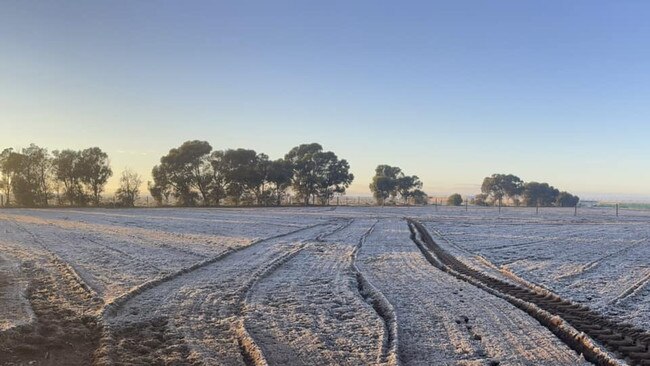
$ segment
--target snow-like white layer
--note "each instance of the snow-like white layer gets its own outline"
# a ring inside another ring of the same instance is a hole
[[[243,364],[242,352],[253,358],[265,357],[269,362],[306,363],[314,356],[325,363],[364,363],[386,352],[386,318],[396,319],[399,360],[403,364],[477,364],[491,359],[506,364],[575,365],[584,362],[534,319],[506,302],[430,266],[410,239],[404,216],[419,218],[451,253],[474,266],[501,275],[508,270],[525,279],[614,316],[650,328],[648,213],[623,211],[618,219],[612,210],[581,210],[575,218],[572,209],[541,209],[537,216],[534,209],[471,209],[429,206],[425,207],[350,207],[211,209],[55,210],[0,210],[0,327],[8,328],[29,321],[31,315],[24,298],[26,284],[20,270],[21,262],[66,264],[64,270],[108,305],[100,313],[108,331],[102,345],[112,349],[105,357],[126,357],[123,362],[154,363],[162,359],[128,359],[142,354],[125,347],[149,336],[137,330],[165,328],[165,345],[169,361]],[[380,292],[374,296],[388,302],[391,314],[378,314],[373,298],[356,287],[362,282]],[[352,264],[354,249],[373,222],[377,225],[356,253],[356,264],[364,279],[359,280]],[[188,354],[178,351],[180,341]]]
[[[28,283],[27,279],[22,277],[20,271],[20,263],[6,253],[0,252],[0,334],[14,328],[28,323],[32,320],[33,316],[26,299],[26,292]]]
[[[0,230],[5,231],[2,240],[7,247],[26,248],[48,252],[73,266],[87,284],[108,301],[145,282],[177,271],[209,258],[215,257],[230,249],[245,246],[259,239],[289,232],[306,225],[322,222],[318,219],[300,218],[293,222],[283,224],[274,222],[274,216],[269,216],[267,221],[256,222],[254,217],[243,221],[241,213],[235,212],[231,216],[227,212],[216,215],[212,221],[204,217],[203,212],[199,211],[194,218],[189,211],[180,210],[179,215],[150,215],[138,210],[90,210],[81,212],[62,210],[9,210],[0,212]]]
[[[261,280],[251,289],[246,308],[246,326],[253,338],[260,344],[268,362],[273,365],[312,365],[317,358],[322,364],[339,365],[363,365],[380,363],[383,332],[383,323],[369,304],[365,303],[359,294],[351,264],[353,251],[362,235],[375,223],[368,220],[355,220],[340,231],[326,237],[322,241],[309,243],[302,251],[283,266]]]
[[[499,215],[497,209],[485,209],[466,212],[461,209],[448,209],[424,218],[427,227],[445,248],[468,263],[488,270],[491,263],[504,272],[509,271],[526,280],[547,288],[566,298],[585,304],[603,313],[632,323],[646,329],[650,328],[650,213],[643,211],[622,211],[618,218],[612,209],[579,209],[577,217],[572,209],[540,209],[540,215],[535,215],[535,209],[518,209],[508,208]]]
[[[535,320],[506,302],[439,270],[426,261],[419,250],[409,239],[410,232],[403,220],[384,220],[367,239],[359,254],[359,266],[369,279],[386,297],[395,309],[398,326],[398,344],[399,360],[406,365],[444,364],[477,365],[497,361],[501,364],[522,365],[526,364],[545,365],[577,365],[586,364],[583,360]]]

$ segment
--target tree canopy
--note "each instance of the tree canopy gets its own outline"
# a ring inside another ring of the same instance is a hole
[[[450,195],[447,200],[447,204],[451,206],[460,206],[463,202],[462,196],[460,194],[456,193],[451,195]]]
[[[84,150],[76,151],[72,150],[54,151],[50,154],[47,149],[32,144],[28,147],[15,152],[12,148],[4,149],[0,155],[0,188],[5,199],[5,204],[9,205],[14,203],[19,206],[34,207],[41,207],[50,205],[53,199],[57,198],[59,205],[64,199],[71,205],[84,206],[91,202],[96,205],[100,204],[101,195],[108,179],[112,174],[107,154],[97,147],[92,147]]]
[[[482,193],[474,198],[476,204],[500,203],[505,198],[510,198],[517,206],[521,200],[527,206],[548,206],[571,207],[576,206],[580,198],[567,192],[563,192],[552,186],[547,183],[531,182],[525,182],[515,175],[509,174],[494,174],[484,179],[481,188]]]
[[[524,183],[519,177],[511,174],[493,174],[492,176],[484,178],[481,188],[481,192],[484,194],[494,202],[502,203],[503,198],[507,198],[517,200],[523,189]]]
[[[398,193],[406,204],[409,198],[413,198],[418,203],[422,203],[423,199],[426,201],[426,194],[420,190],[422,183],[416,175],[410,176],[405,175],[399,167],[395,167],[388,165],[378,165],[375,170],[375,174],[369,187],[378,204],[384,205],[389,197],[394,201]]]
[[[529,182],[524,185],[524,190],[523,195],[525,204],[528,206],[551,206],[556,202],[560,192],[555,187],[551,186],[547,183]]]
[[[152,170],[153,181],[148,184],[150,192],[158,204],[168,204],[171,196],[177,204],[186,206],[201,205],[220,205],[223,199],[235,205],[246,204],[269,205],[280,204],[290,188],[306,204],[317,201],[322,204],[327,204],[334,194],[343,194],[354,178],[349,171],[349,163],[344,159],[339,159],[335,153],[323,150],[322,146],[316,143],[299,145],[287,153],[283,159],[271,160],[267,155],[254,150],[241,148],[213,151],[208,142],[195,140],[185,142],[179,147],[170,150]]]
[[[285,156],[285,160],[289,162],[293,168],[292,188],[305,205],[309,204],[311,199],[313,201],[317,198],[321,204],[325,205],[334,194],[344,194],[346,190],[352,182],[354,178],[353,174],[349,173],[349,163],[344,159],[339,159],[336,154],[330,151],[324,151],[321,145],[316,143],[298,145],[290,150]]]

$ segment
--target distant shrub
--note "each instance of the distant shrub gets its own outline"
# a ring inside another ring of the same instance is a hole
[[[447,205],[452,206],[459,206],[462,204],[463,200],[461,195],[457,193],[455,193],[448,197],[447,201]]]

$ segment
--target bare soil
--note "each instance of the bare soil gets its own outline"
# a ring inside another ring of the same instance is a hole
[[[0,365],[88,365],[93,363],[94,355],[99,343],[101,328],[96,317],[88,314],[99,305],[81,286],[65,280],[65,276],[55,272],[54,266],[49,266],[53,273],[42,267],[37,262],[27,262],[22,267],[22,271],[30,280],[27,296],[36,320],[27,326],[10,330],[0,336]]]

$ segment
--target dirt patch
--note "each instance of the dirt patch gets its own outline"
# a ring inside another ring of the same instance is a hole
[[[133,323],[114,331],[113,337],[115,341],[114,349],[111,351],[112,357],[112,362],[117,365],[192,365],[197,363],[191,360],[189,348],[184,343],[183,336],[172,330],[167,319],[162,317],[149,320],[145,322]]]
[[[32,324],[0,335],[0,365],[92,365],[94,352],[98,345],[100,330],[96,317],[89,314],[100,305],[78,284],[73,284],[52,265],[52,272],[39,267],[33,262],[23,264],[22,271],[30,280],[27,295],[36,319]]]

